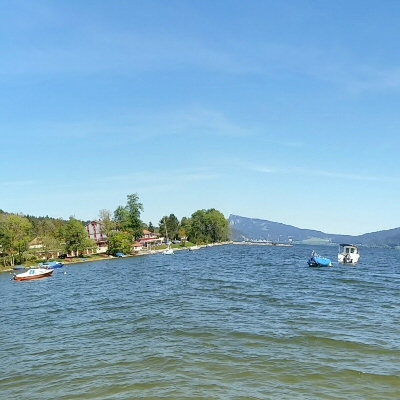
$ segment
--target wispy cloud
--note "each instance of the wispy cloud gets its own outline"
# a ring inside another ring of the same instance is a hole
[[[76,181],[67,184],[61,183],[54,184],[52,188],[56,188],[60,197],[68,197],[70,193],[90,194],[99,193],[115,193],[119,191],[124,198],[128,187],[134,187],[136,192],[165,192],[179,188],[186,187],[192,183],[203,181],[208,181],[217,179],[222,176],[222,172],[215,172],[214,170],[205,168],[199,168],[188,171],[176,170],[169,170],[164,172],[161,170],[144,170],[132,173],[116,175],[105,175],[100,178],[93,179],[89,182],[85,180]]]
[[[0,74],[6,78],[10,76],[40,74],[44,75],[59,74],[87,74],[109,72],[131,75],[137,72],[191,70],[219,72],[238,75],[265,75],[275,78],[289,79],[300,76],[307,76],[320,81],[330,82],[352,92],[400,90],[400,65],[386,63],[385,68],[378,62],[368,58],[368,52],[363,58],[346,42],[336,43],[330,47],[321,47],[303,35],[294,45],[284,40],[269,40],[265,38],[234,40],[235,36],[231,36],[226,33],[219,36],[222,40],[210,40],[208,36],[183,35],[172,27],[167,31],[147,30],[145,24],[133,28],[129,25],[113,28],[94,18],[88,24],[73,6],[68,16],[63,15],[65,10],[46,2],[36,2],[34,8],[28,3],[19,3],[15,12],[11,6],[7,11],[10,18],[5,18],[4,28],[10,39],[1,49],[2,66]],[[78,23],[71,17],[75,11]],[[62,26],[61,32],[56,28]]]
[[[145,170],[135,173],[110,176],[105,176],[96,180],[97,182],[114,183],[118,182],[125,183],[134,183],[149,187],[154,186],[159,187],[166,184],[164,182],[172,182],[179,184],[195,181],[216,179],[221,176],[221,173],[208,169],[200,168],[202,169],[196,169],[189,171],[183,171],[179,169],[173,170],[169,170],[166,172],[162,170]]]
[[[368,63],[356,55],[349,47],[339,46],[332,48],[321,48],[305,43],[294,46],[276,42],[253,44],[260,47],[259,57],[253,61],[264,74],[276,76],[283,79],[287,76],[308,76],[317,80],[334,84],[351,93],[356,94],[367,91],[383,91],[400,89],[400,65],[382,66],[369,60]]]
[[[268,174],[291,175],[311,176],[343,180],[359,181],[380,182],[384,183],[387,182],[400,182],[400,178],[396,177],[365,175],[344,173],[340,172],[299,168],[294,167],[292,168],[287,168],[267,166],[253,164],[249,164],[245,162],[240,162],[236,161],[235,164],[239,168],[254,172]]]
[[[322,177],[346,180],[361,181],[389,182],[399,182],[400,178],[394,177],[377,176],[369,175],[350,174],[346,173],[336,172],[321,170],[310,170],[298,168],[295,168],[290,170],[284,171],[292,174],[295,173],[308,176],[318,176]]]
[[[248,170],[261,173],[265,173],[269,174],[272,173],[277,172],[275,168],[266,167],[257,165],[248,165],[247,168]]]
[[[244,127],[228,118],[224,113],[202,108],[192,108],[190,109],[180,110],[170,113],[164,114],[160,114],[156,119],[157,126],[166,126],[169,131],[182,134],[188,133],[193,134],[202,134],[214,136],[241,137],[250,136],[254,134],[254,130],[250,127]]]
[[[400,89],[400,66],[391,68],[380,69],[380,68],[368,66],[369,67],[359,66],[357,70],[353,72],[351,82],[351,88],[353,92],[358,93],[368,91],[396,91]]]
[[[84,120],[71,122],[63,121],[37,120],[26,123],[0,124],[0,132],[13,132],[13,135],[41,138],[66,138],[75,139],[96,137],[101,138],[104,145],[109,146],[109,141],[115,142],[115,138],[120,136],[125,137],[146,134],[146,138],[168,136],[188,136],[196,135],[212,137],[247,137],[257,134],[258,129],[254,127],[245,127],[231,119],[222,112],[203,108],[186,108],[183,109],[160,110],[156,112],[150,109],[143,109],[139,111],[114,110],[111,117],[94,117],[90,120]]]
[[[50,40],[43,40],[35,42],[17,41],[11,46],[2,48],[2,75],[63,74],[77,73],[84,74],[108,71],[131,75],[131,73],[167,70],[179,70],[189,67],[212,71],[235,74],[256,73],[262,72],[257,65],[247,58],[243,58],[233,48],[223,49],[216,44],[207,43],[197,39],[174,36],[170,34],[142,33],[137,31],[107,30],[102,27],[90,25],[79,28],[73,33],[69,32],[69,40],[55,44]]]

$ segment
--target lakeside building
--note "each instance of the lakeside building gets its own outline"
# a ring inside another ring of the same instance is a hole
[[[108,240],[107,235],[102,232],[100,221],[92,221],[84,226],[89,239],[93,240],[95,243],[97,248],[89,248],[84,251],[84,255],[96,254],[103,254],[107,252],[108,248]],[[143,232],[142,237],[133,243],[132,244],[132,252],[138,252],[144,250],[151,250],[152,248],[163,244],[165,238],[157,234],[144,229]],[[29,249],[39,258],[45,259],[50,258],[57,258],[63,253],[59,250],[45,250],[45,246],[41,237],[37,237],[29,243]],[[78,253],[72,251],[68,254],[65,254],[64,257],[73,257],[78,256]]]
[[[107,235],[103,233],[101,229],[101,225],[99,221],[92,221],[85,226],[85,228],[89,239],[93,240],[97,246],[97,253],[105,253],[108,248],[108,240]],[[161,245],[164,241],[164,237],[145,229],[143,229],[142,237],[140,238],[132,244],[132,249],[136,252],[140,251],[144,249],[150,249],[155,246]]]
[[[97,253],[104,253],[107,251],[108,247],[108,240],[107,235],[102,232],[101,228],[101,224],[97,221],[92,221],[86,225],[85,228],[88,235],[88,238],[92,240],[96,243],[97,247]]]
[[[155,246],[162,245],[164,241],[164,237],[161,237],[160,235],[144,229],[143,232],[142,237],[138,240],[138,244],[139,242],[143,248],[149,248],[153,246]]]

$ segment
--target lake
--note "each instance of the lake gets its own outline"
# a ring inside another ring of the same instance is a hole
[[[297,245],[292,247],[225,245],[192,251],[180,251],[171,256],[159,254],[78,264],[55,270],[52,277],[34,281],[14,282],[9,274],[0,274],[0,398],[6,399],[211,399],[400,399],[400,250],[360,248],[361,256],[358,266],[337,265],[337,247],[314,247],[321,255],[332,259],[333,267],[311,268],[306,264],[313,247]]]

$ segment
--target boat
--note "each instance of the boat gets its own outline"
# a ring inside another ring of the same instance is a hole
[[[195,245],[194,245],[190,247],[189,246],[189,251],[194,251],[200,249],[200,248],[197,244]]]
[[[17,281],[21,281],[38,279],[43,278],[49,276],[53,273],[53,269],[41,268],[35,268],[19,274],[14,274],[13,279]]]
[[[359,261],[360,255],[359,251],[357,246],[353,244],[339,244],[338,257],[338,262],[342,264],[355,264]]]
[[[307,262],[310,267],[315,267],[332,266],[331,260],[327,258],[319,256],[314,250],[311,255],[311,257]]]
[[[48,269],[62,268],[64,264],[60,262],[56,261],[49,261],[42,264],[39,264],[39,268],[40,267]]]
[[[168,236],[167,227],[165,219],[164,220],[165,230],[166,234],[166,238],[167,248],[161,253],[165,255],[171,255],[175,253],[171,247],[170,240],[169,242]]]
[[[25,266],[19,265],[15,266],[14,265],[13,270],[24,270],[26,269]]]
[[[165,255],[169,255],[174,254],[174,252],[172,248],[171,249],[170,245],[168,245],[167,249],[165,249],[162,253]]]

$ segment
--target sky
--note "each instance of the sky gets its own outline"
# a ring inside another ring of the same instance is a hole
[[[114,210],[127,202],[127,195],[136,193],[143,205],[142,220],[157,226],[162,216],[173,214],[179,219],[190,216],[197,210],[215,208],[228,218],[230,214],[273,221],[328,233],[355,235],[400,227],[400,179],[399,135],[400,121],[400,1],[298,0],[263,1],[221,0],[109,0],[0,1],[0,209],[8,212],[67,219],[71,216],[84,220],[98,220],[100,210]]]

